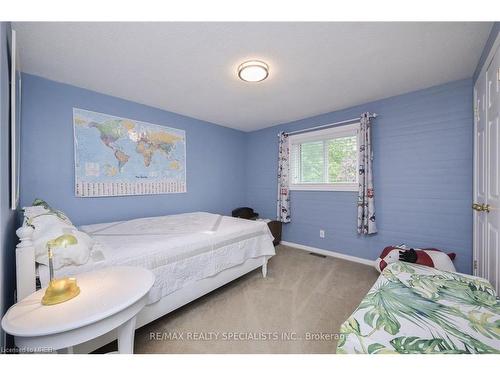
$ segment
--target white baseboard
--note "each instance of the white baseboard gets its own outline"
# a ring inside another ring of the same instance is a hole
[[[362,258],[344,254],[336,252],[309,246],[291,242],[285,241],[281,241],[280,244],[291,247],[310,252],[327,256],[333,257],[350,261],[367,265],[374,266],[374,261],[372,260]]]

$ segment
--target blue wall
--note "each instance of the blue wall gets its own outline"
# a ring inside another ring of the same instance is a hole
[[[374,260],[385,246],[403,242],[420,247],[432,246],[457,253],[456,267],[461,272],[471,272],[472,250],[472,152],[473,146],[472,81],[467,79],[361,105],[348,109],[321,115],[253,132],[248,135],[247,147],[247,203],[264,216],[275,217],[277,186],[277,133],[282,130],[289,131],[330,123],[359,116],[364,111],[376,112],[380,115],[374,122],[373,132],[375,201],[376,207],[378,234],[367,237],[359,237],[356,232],[356,192],[320,192],[292,191],[291,196],[292,223],[284,225],[284,240]],[[326,229],[326,239],[319,238],[319,229]]]
[[[55,82],[23,73],[22,125],[21,206],[30,205],[34,198],[39,197],[67,213],[76,224],[83,224],[201,210],[228,214],[233,208],[244,204],[245,162],[245,133],[235,130],[72,86]],[[72,107],[80,108],[182,129],[186,130],[187,144],[187,193],[125,197],[87,198],[75,198],[74,193],[74,172]]]
[[[9,147],[10,133],[10,124],[9,109],[10,103],[9,94],[10,90],[9,85],[10,74],[8,64],[8,40],[10,32],[10,23],[0,22],[0,238],[1,243],[0,250],[0,288],[1,292],[0,301],[0,317],[13,302],[13,295],[15,276],[15,258],[14,254],[16,239],[14,231],[16,226],[17,212],[10,210],[10,151]],[[3,332],[0,327],[0,348],[5,345]]]
[[[414,246],[434,246],[458,253],[456,267],[463,272],[471,272],[472,242],[472,218],[470,209],[472,193],[472,81],[468,79],[443,85],[245,134],[241,132],[98,93],[25,74],[23,78],[23,95],[21,189],[21,205],[29,205],[35,197],[41,197],[63,210],[78,224],[199,210],[227,213],[234,207],[246,204],[253,207],[264,216],[275,218],[277,145],[277,132],[282,129],[289,131],[355,117],[365,110],[381,114],[374,124],[375,172],[376,205],[379,234],[360,238],[356,233],[356,194],[352,192],[292,192],[292,223],[284,226],[285,240],[374,260],[385,245],[406,242]],[[72,141],[72,106],[184,129],[187,133],[188,194],[105,198],[74,198],[73,146]],[[326,229],[326,239],[319,239],[319,229]]]
[[[500,32],[500,22],[494,22],[488,38],[486,42],[478,63],[473,76],[473,81],[476,82],[482,68],[492,48],[494,43]]]

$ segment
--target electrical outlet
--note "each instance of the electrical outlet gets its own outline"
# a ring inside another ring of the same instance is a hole
[[[320,231],[320,238],[325,238],[325,232],[322,228]]]

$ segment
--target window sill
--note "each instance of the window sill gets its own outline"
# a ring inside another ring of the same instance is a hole
[[[338,183],[336,184],[294,184],[289,186],[289,190],[294,191],[353,191],[357,192],[359,187],[357,183]]]

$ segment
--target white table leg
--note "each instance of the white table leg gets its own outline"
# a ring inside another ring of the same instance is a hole
[[[118,354],[133,354],[134,346],[134,342],[136,322],[136,318],[135,316],[117,328],[118,350]]]
[[[263,278],[266,278],[267,276],[267,264],[268,260],[267,257],[266,257],[263,263],[262,268],[262,272]]]

